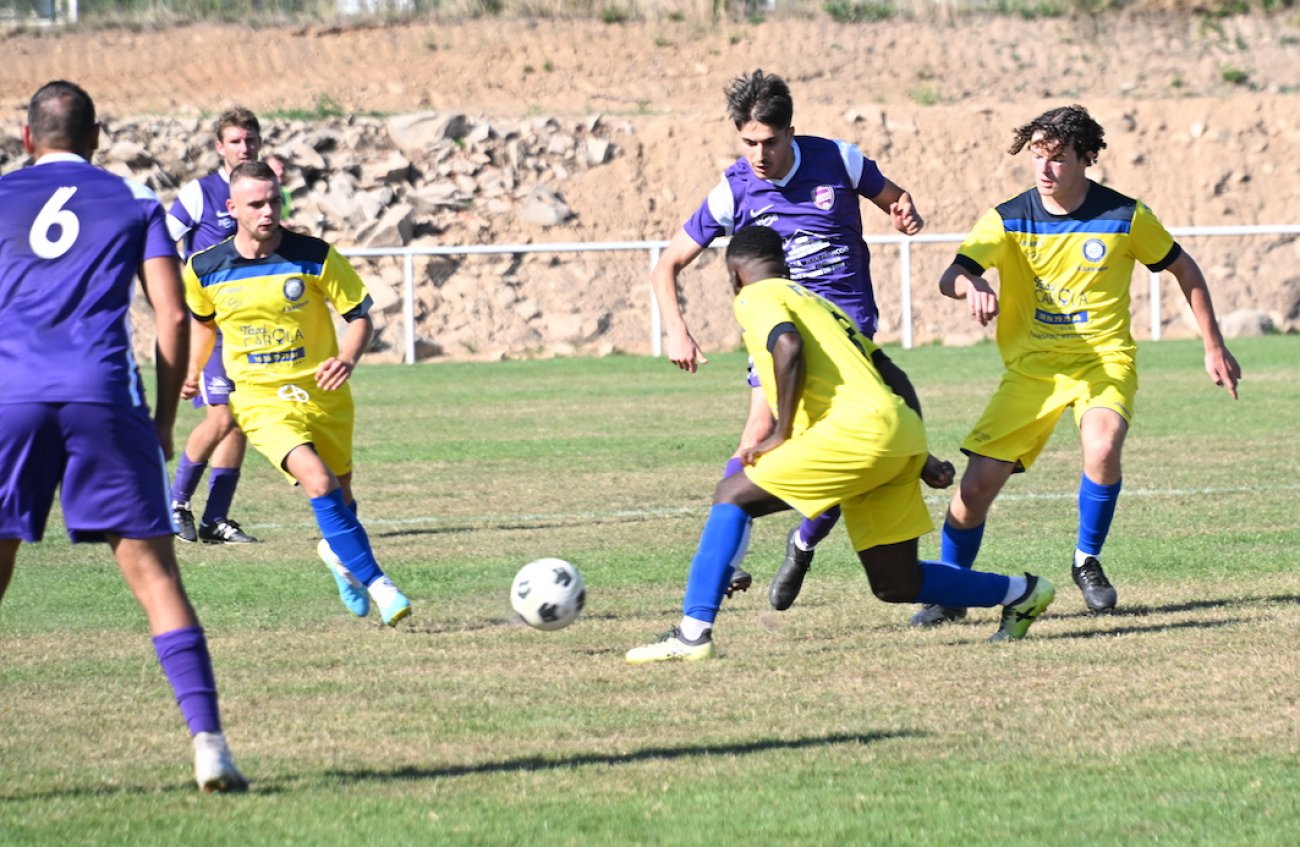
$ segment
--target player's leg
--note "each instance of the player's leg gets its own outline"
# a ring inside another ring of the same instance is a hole
[[[365,588],[368,595],[379,607],[386,623],[392,626],[411,614],[409,600],[400,592],[380,567],[374,555],[367,533],[345,498],[345,492],[337,476],[330,469],[312,443],[303,443],[290,450],[283,461],[283,466],[299,483],[308,497],[325,543],[347,574],[335,570],[336,581],[341,577],[346,583],[348,574]],[[343,596],[345,603],[354,614],[365,615],[359,603],[349,601],[349,597]],[[344,586],[340,583],[340,592],[344,595]]]
[[[192,736],[195,754],[195,778],[199,788],[206,792],[246,791],[247,782],[235,765],[224,736],[220,718],[217,687],[204,631],[184,590],[174,554],[172,535],[138,539],[109,535],[108,541],[128,586],[146,613],[156,654]]]
[[[737,453],[730,458],[724,467],[723,480],[743,471],[743,464],[738,456],[740,450],[756,445],[770,434],[775,424],[774,418],[759,383],[751,360],[749,366],[747,383],[750,387],[750,399],[746,422],[742,431]],[[736,558],[733,562],[732,574],[725,595],[730,598],[736,591],[747,591],[752,584],[752,574],[740,567],[748,548],[748,536],[746,536],[745,543],[737,552]]]
[[[21,543],[19,539],[0,539],[0,602],[2,602],[12,577],[16,561],[17,551]]]
[[[227,433],[217,445],[211,456],[208,497],[198,531],[199,538],[206,543],[257,543],[258,539],[247,533],[229,514],[237,488],[246,451],[247,439],[236,426],[228,405],[214,403],[208,406],[208,416],[228,418]]]
[[[690,567],[683,604],[683,616],[679,624],[653,643],[631,649],[626,655],[627,662],[635,664],[663,661],[705,659],[714,656],[712,629],[723,598],[732,579],[732,572],[738,553],[747,545],[753,518],[790,507],[760,488],[742,472],[725,478],[716,486],[714,501]]]
[[[229,408],[230,381],[226,378],[219,348],[214,350],[200,378],[200,394],[192,400],[194,407],[204,409],[204,417],[192,430],[179,457],[170,492],[172,517],[176,535],[180,540],[193,543],[198,540],[198,528],[194,519],[191,502],[209,462],[217,448],[235,427]]]
[[[1104,573],[1100,561],[1102,549],[1110,528],[1122,485],[1121,455],[1129,424],[1121,415],[1109,408],[1094,407],[1084,412],[1080,421],[1080,433],[1084,465],[1078,493],[1079,524],[1072,573],[1090,611],[1104,611],[1113,609],[1117,601],[1117,592]]]

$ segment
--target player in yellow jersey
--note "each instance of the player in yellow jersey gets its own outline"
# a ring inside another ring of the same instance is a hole
[[[690,569],[680,624],[651,644],[631,649],[625,657],[631,663],[705,659],[714,656],[712,629],[739,550],[744,545],[753,518],[792,508],[811,518],[838,504],[875,596],[889,603],[922,602],[969,606],[1004,606],[1001,626],[991,640],[1021,639],[1055,594],[1050,581],[1032,576],[1010,577],[917,559],[917,539],[933,527],[918,484],[946,487],[953,481],[953,466],[929,455],[918,401],[908,378],[836,305],[789,279],[781,237],[768,227],[754,226],[739,230],[726,250],[727,269],[737,293],[734,309],[776,423],[770,435],[742,452],[743,472],[722,479]]]
[[[1082,444],[1083,470],[1078,497],[1079,527],[1072,574],[1090,610],[1113,609],[1118,598],[1099,561],[1121,487],[1121,451],[1132,419],[1137,388],[1136,347],[1130,331],[1129,287],[1135,262],[1174,274],[1194,314],[1203,339],[1207,374],[1235,398],[1241,369],[1223,342],[1205,280],[1194,259],[1176,243],[1146,205],[1086,178],[1086,171],[1105,146],[1103,129],[1082,106],[1055,108],[1015,130],[1011,154],[1030,149],[1036,176],[1035,187],[984,213],[939,281],[945,296],[966,300],[971,316],[984,326],[997,317],[997,340],[1006,370],[999,387],[962,447],[969,462],[950,504],[942,534],[942,560],[971,568],[978,552],[989,507],[1013,472],[1027,471],[1045,445],[1064,411],[1072,407]],[[916,626],[938,625],[965,615],[962,605],[928,605],[912,618]],[[987,269],[998,270],[998,292],[983,276]]]
[[[231,395],[231,409],[237,424],[257,450],[300,485],[309,498],[323,537],[317,551],[333,573],[345,607],[364,618],[373,599],[385,623],[391,626],[411,614],[409,601],[380,569],[363,526],[358,521],[351,489],[352,465],[353,405],[348,381],[373,332],[369,295],[359,276],[344,257],[325,241],[283,229],[280,224],[281,190],[273,171],[263,162],[245,162],[231,171],[229,208],[238,223],[234,237],[189,258],[184,273],[187,303],[196,320],[195,343],[210,353],[218,328],[224,337],[223,361],[236,389]],[[182,396],[193,396],[206,355],[196,356]],[[348,322],[340,344],[329,309],[331,305]]]

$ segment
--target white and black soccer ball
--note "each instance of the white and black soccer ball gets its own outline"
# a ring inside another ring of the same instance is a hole
[[[510,601],[513,609],[528,625],[541,630],[556,630],[572,624],[582,611],[585,601],[585,585],[581,573],[569,562],[556,558],[542,558],[524,565],[518,572],[511,587]]]

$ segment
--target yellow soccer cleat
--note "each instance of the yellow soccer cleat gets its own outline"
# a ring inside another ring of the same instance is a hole
[[[650,644],[630,649],[626,655],[626,661],[631,664],[670,661],[695,661],[712,658],[716,656],[710,630],[706,630],[698,639],[691,641],[685,640],[679,629],[675,627]]]

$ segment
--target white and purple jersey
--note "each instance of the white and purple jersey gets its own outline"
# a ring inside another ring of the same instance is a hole
[[[228,211],[227,202],[230,196],[228,176],[224,171],[218,170],[199,179],[190,181],[183,186],[168,211],[167,222],[173,240],[182,244],[182,258],[186,259],[192,254],[221,242],[235,233],[236,221]]]
[[[0,318],[9,331],[0,334],[0,404],[76,402],[136,406],[144,405],[142,386],[132,351],[129,311],[138,271],[145,259],[176,255],[160,202],[152,190],[95,167],[76,155],[61,153],[43,156],[37,164],[0,177]]]
[[[862,239],[862,223],[858,197],[875,198],[883,189],[886,181],[875,162],[865,157],[855,144],[811,136],[796,136],[793,145],[794,162],[787,176],[774,182],[756,177],[745,158],[730,166],[702,205],[684,225],[685,232],[702,248],[717,238],[754,224],[768,226],[782,236],[792,279],[839,305],[869,338],[877,330],[878,314],[870,276],[868,247]]]

